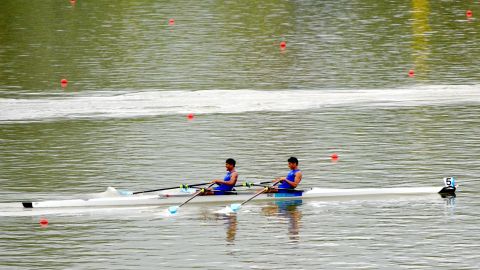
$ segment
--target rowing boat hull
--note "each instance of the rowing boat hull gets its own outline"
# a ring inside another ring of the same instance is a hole
[[[455,196],[455,189],[447,189],[444,187],[408,187],[406,188],[377,188],[345,189],[311,188],[295,194],[287,193],[274,193],[262,194],[254,199],[258,201],[271,200],[282,200],[303,199],[318,198],[316,199],[342,197],[364,197],[385,196],[408,195],[418,195],[437,194]],[[32,202],[24,202],[22,203],[25,208],[92,207],[100,207],[156,205],[178,205],[182,203],[191,196],[191,192],[182,194],[179,190],[168,193],[152,195],[111,196],[107,197],[84,199],[58,200]],[[255,191],[243,191],[236,195],[200,196],[188,203],[222,203],[241,202],[246,200],[252,196]]]

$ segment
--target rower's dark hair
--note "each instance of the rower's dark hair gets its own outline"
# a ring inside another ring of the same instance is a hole
[[[235,168],[236,162],[234,159],[230,158],[229,157],[226,161],[226,163],[234,166]]]
[[[289,163],[294,163],[298,165],[298,159],[295,157],[290,157],[288,160]]]

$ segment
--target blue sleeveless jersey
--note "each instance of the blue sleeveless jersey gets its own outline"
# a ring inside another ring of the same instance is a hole
[[[219,191],[231,191],[234,187],[234,185],[229,186],[231,185],[224,184],[222,183],[223,184],[218,184],[218,186],[214,188],[214,190]],[[231,180],[231,176],[232,172],[228,171],[223,180],[225,181],[229,181]],[[234,170],[233,172],[235,172]]]
[[[301,170],[291,170],[286,177],[286,179],[293,182],[295,181],[295,177],[296,173],[300,171]],[[290,184],[285,181],[282,181],[278,187],[281,188],[290,189],[294,189],[294,187],[290,185]]]

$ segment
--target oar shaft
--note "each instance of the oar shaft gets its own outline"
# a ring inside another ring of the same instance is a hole
[[[206,189],[207,189],[213,186],[216,183],[212,183],[206,188],[202,189],[198,191],[191,197],[187,200],[178,206],[179,207],[181,207],[196,197],[202,193],[204,193]]]
[[[274,185],[270,186],[265,186],[262,190],[258,192],[253,196],[246,200],[241,203],[240,205],[243,205],[248,202],[260,195],[266,192],[271,188],[277,185],[278,184],[280,183],[278,182],[277,181]]]
[[[179,188],[179,186],[177,186],[173,187],[163,188],[150,190],[134,192],[131,194],[137,194],[153,192],[159,191],[168,190]],[[211,182],[207,182],[205,183],[200,183],[196,184],[188,185],[189,187],[193,187],[205,185],[210,183]]]
[[[257,192],[255,195],[244,201],[239,205],[243,205],[255,198],[260,195],[267,191],[268,191],[269,188],[268,187],[264,187],[261,191]]]

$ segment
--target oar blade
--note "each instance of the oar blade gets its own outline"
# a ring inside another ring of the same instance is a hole
[[[241,204],[230,204],[232,205],[228,205],[221,209],[222,210],[215,211],[215,213],[226,215],[232,215],[230,214],[236,213],[240,210],[241,206]]]
[[[240,209],[242,205],[237,203],[238,204],[231,204],[230,207],[231,211],[234,212],[238,212]]]
[[[133,192],[132,191],[124,190],[117,190],[119,195],[124,196],[132,196],[133,194]]]
[[[225,215],[230,215],[235,213],[237,212],[233,210],[231,206],[232,205],[228,205],[223,208],[219,210],[215,211],[215,213]],[[237,210],[238,212],[238,207],[235,207]]]
[[[179,207],[177,206],[172,206],[168,208],[168,212],[171,214],[176,214],[178,210]]]

